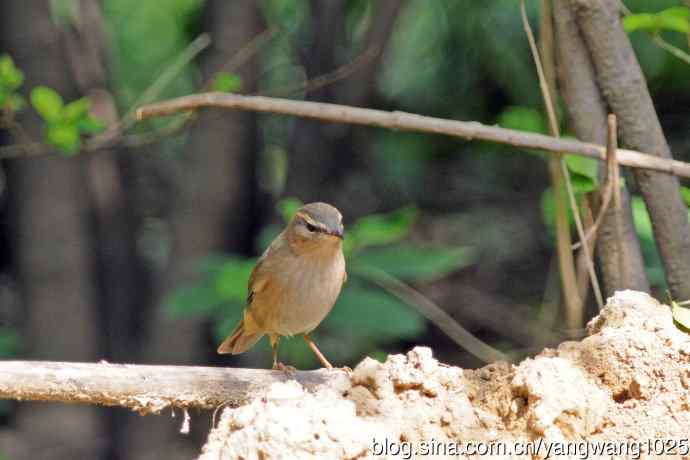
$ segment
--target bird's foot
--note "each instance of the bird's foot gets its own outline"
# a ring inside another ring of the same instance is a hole
[[[275,362],[272,369],[282,371],[289,377],[293,376],[296,371],[296,368],[292,366],[284,364],[280,362]]]

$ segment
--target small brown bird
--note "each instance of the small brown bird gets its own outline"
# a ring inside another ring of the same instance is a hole
[[[265,333],[269,336],[273,354],[273,369],[288,369],[277,358],[277,348],[280,337],[301,334],[323,365],[330,370],[332,366],[308,335],[318,326],[331,310],[347,277],[342,245],[344,228],[341,213],[329,204],[317,202],[308,204],[300,208],[287,226],[275,239],[259,259],[251,274],[248,285],[248,299],[243,318],[234,331],[218,348],[218,354],[240,354],[253,347]]]

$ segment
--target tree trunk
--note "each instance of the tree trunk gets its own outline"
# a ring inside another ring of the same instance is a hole
[[[568,0],[555,0],[554,5],[554,17],[560,86],[571,126],[578,138],[584,141],[605,145],[607,140],[607,110],[597,85],[595,72],[585,44],[581,36]],[[616,290],[631,289],[649,292],[649,283],[646,276],[639,242],[633,224],[630,197],[627,189],[624,185],[621,194],[621,235],[618,234],[616,221],[617,213],[612,203],[602,221],[596,241],[596,252],[603,277],[605,296],[611,296]],[[600,176],[603,183],[606,179],[606,163],[600,163]]]
[[[307,201],[333,201],[347,216],[357,209],[361,212],[362,201],[372,200],[344,200],[336,202],[338,197],[351,196],[346,180],[349,172],[359,163],[365,163],[367,143],[355,138],[356,128],[338,125],[330,126],[311,120],[297,120],[291,141],[286,194]],[[306,94],[306,100],[337,103],[365,107],[374,107],[374,98],[377,78],[383,51],[386,47],[402,5],[401,0],[381,0],[374,3],[374,10],[371,23],[360,52],[367,52],[374,57],[359,66],[355,72],[344,80]],[[341,0],[326,2],[312,0],[311,5],[312,18],[309,22],[310,39],[300,53],[307,78],[311,79],[334,70],[345,63],[337,57],[347,45],[352,49],[351,43],[345,43],[345,23],[347,4]],[[322,37],[333,37],[323,41]]]
[[[100,356],[100,333],[95,305],[96,300],[92,236],[88,223],[88,196],[84,171],[85,159],[79,156],[69,159],[56,155],[12,161],[9,174],[14,242],[12,248],[22,289],[26,315],[25,329],[23,337],[27,358],[92,361]],[[57,29],[52,22],[48,0],[8,0],[3,2],[0,28],[5,47],[26,75],[25,89],[41,84],[54,88],[67,102],[79,96],[72,81]],[[103,425],[94,408],[30,404],[22,407],[16,417],[16,424],[25,442],[18,452],[6,452],[13,458],[100,458],[105,446]],[[30,108],[23,113],[20,121],[32,138],[38,141],[41,131],[41,122]]]
[[[110,149],[100,151],[86,157],[90,203],[98,243],[94,254],[100,294],[96,303],[99,309],[104,331],[104,357],[111,362],[131,362],[137,350],[137,326],[141,317],[140,307],[148,298],[148,279],[136,247],[136,238],[139,225],[134,212],[136,187],[128,188],[122,169],[128,164],[122,155],[129,152]],[[107,76],[107,46],[104,20],[98,0],[79,0],[76,19],[65,32],[67,53],[70,59],[72,73],[81,93],[89,96],[95,116],[108,126],[114,126],[119,118],[114,98],[108,87]],[[113,458],[124,458],[128,453],[123,437],[126,414],[122,411],[110,411],[103,421],[108,424],[108,457]]]
[[[606,0],[571,0],[579,28],[586,43],[597,75],[597,81],[605,99],[617,117],[621,136],[624,146],[666,158],[672,157],[669,147],[665,138],[643,75],[629,40],[621,24],[618,3]],[[636,168],[634,174],[650,215],[656,242],[665,268],[667,281],[672,294],[676,299],[690,299],[690,227],[687,209],[681,198],[679,180],[673,176]]]
[[[336,140],[346,128],[342,126],[326,126],[314,120],[297,120],[290,140],[286,192],[287,196],[294,196],[305,202],[316,201],[330,201],[329,195],[332,189],[332,180],[337,176],[338,160],[334,146]],[[313,0],[309,3],[311,15],[302,38],[307,43],[298,52],[307,80],[334,70],[341,63],[336,59],[334,49],[344,47],[344,25],[346,13],[346,2],[342,0],[325,1]],[[326,102],[336,102],[337,99],[333,91],[333,84],[310,92],[305,96],[306,100]]]
[[[191,133],[177,186],[177,195],[171,211],[172,249],[170,264],[158,288],[157,305],[148,329],[149,340],[141,357],[146,363],[167,364],[201,364],[207,361],[209,349],[203,320],[189,318],[172,318],[159,306],[164,295],[190,278],[201,259],[209,254],[230,251],[247,255],[252,252],[255,208],[256,115],[243,112],[231,112],[211,109],[201,113]],[[206,2],[204,28],[211,35],[213,44],[201,61],[204,80],[209,80],[238,51],[260,32],[260,13],[255,2],[249,0],[235,1],[211,0]],[[163,417],[141,419],[133,416],[129,421],[126,441],[130,458],[147,458],[154,448],[158,458],[191,458],[198,449],[179,433],[179,423]],[[250,92],[255,90],[258,68],[255,60],[237,70],[242,80],[243,91]],[[192,425],[205,430],[206,424],[198,421]]]

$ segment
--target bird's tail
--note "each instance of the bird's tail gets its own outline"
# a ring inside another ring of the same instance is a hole
[[[263,333],[247,333],[244,326],[244,320],[242,320],[231,335],[223,341],[216,351],[220,354],[237,354],[245,352],[257,343],[263,335]]]

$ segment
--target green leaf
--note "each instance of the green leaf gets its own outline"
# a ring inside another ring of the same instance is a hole
[[[685,186],[681,186],[681,195],[684,202],[687,207],[690,207],[690,188],[689,188]]]
[[[688,20],[690,16],[688,8],[681,6],[669,8],[657,13],[648,13],[632,14],[624,17],[623,22],[624,29],[628,32],[643,31],[656,34],[663,30],[668,30],[687,34],[690,29]]]
[[[64,121],[72,122],[76,122],[79,120],[88,116],[91,107],[91,103],[89,99],[85,97],[73,101],[65,106],[62,114]]]
[[[507,108],[498,116],[497,123],[500,127],[523,131],[539,133],[547,133],[547,126],[545,118],[540,111],[529,107],[516,106],[512,106]]]
[[[355,274],[357,265],[361,263],[378,268],[395,277],[405,281],[428,281],[438,279],[475,262],[475,255],[471,249],[462,247],[448,248],[431,248],[415,247],[407,245],[398,245],[390,247],[364,250],[353,256],[352,270]]]
[[[105,124],[99,120],[89,115],[87,115],[76,122],[76,125],[80,132],[86,134],[97,134],[103,132],[106,128]]]
[[[214,286],[207,282],[198,282],[186,286],[178,287],[164,299],[163,304],[164,308],[173,315],[203,315],[216,312],[223,303],[223,300],[216,290]]]
[[[248,281],[253,268],[256,263],[256,259],[246,259],[230,258],[219,271],[215,277],[214,284],[216,290],[222,299],[231,301],[244,302],[248,294]]]
[[[581,194],[591,192],[598,189],[596,182],[589,177],[575,172],[571,172],[570,175],[571,183],[573,187],[573,191],[577,194]]]
[[[230,93],[239,91],[241,89],[242,83],[241,79],[239,75],[225,72],[218,72],[215,76],[212,83],[211,88],[213,91],[224,92]]]
[[[31,91],[31,104],[43,119],[49,122],[59,122],[62,115],[63,105],[62,97],[53,89],[43,86],[38,86]]]
[[[689,17],[690,19],[690,10],[684,6],[676,6],[661,11],[657,14],[661,19],[661,28],[665,30],[669,30],[687,34],[690,30]]]
[[[565,155],[565,161],[567,166],[570,171],[581,175],[590,179],[595,185],[598,184],[598,176],[599,162],[595,159],[577,155]]]
[[[655,241],[650,217],[643,201],[639,196],[633,196],[631,202],[634,226],[640,240],[647,275],[652,285],[657,287],[661,287],[665,286],[665,277],[660,256]]]
[[[45,132],[46,142],[55,147],[67,156],[77,154],[81,147],[81,141],[79,131],[75,124],[59,123],[48,125]]]
[[[552,186],[546,189],[545,189],[541,197],[541,207],[543,220],[550,232],[554,232],[555,210],[556,212],[555,199]],[[567,207],[569,224],[572,228],[574,224],[574,219],[569,204]]]
[[[189,314],[206,314],[219,313],[230,307],[241,310],[246,301],[248,273],[254,265],[255,260],[245,259],[217,254],[213,254],[202,259],[195,268],[198,278],[186,285],[175,289],[165,299],[164,306],[170,313],[178,315]]]
[[[15,65],[11,57],[7,54],[0,56],[0,88],[4,89],[8,92],[11,92],[19,88],[24,83],[24,74]]]
[[[650,218],[643,200],[638,196],[632,197],[631,206],[633,214],[633,219],[638,235],[643,239],[651,241],[654,241],[653,236],[653,232]]]
[[[640,30],[654,32],[658,31],[658,20],[655,14],[647,13],[641,13],[635,14],[628,15],[623,18],[623,23],[624,29],[628,32],[632,32]]]
[[[690,329],[690,308],[674,301],[672,301],[672,315],[675,322],[683,327],[687,333]]]
[[[284,199],[280,200],[277,205],[277,209],[283,219],[286,223],[290,221],[298,209],[303,206],[303,202],[296,198],[289,197]]]
[[[425,330],[426,322],[424,318],[413,309],[380,289],[373,289],[358,283],[354,283],[343,291],[333,310],[326,319],[323,327],[335,330],[343,328],[362,338],[375,338],[376,342],[383,343],[395,340],[409,339],[417,336]]]
[[[359,249],[369,246],[384,245],[399,241],[407,235],[418,213],[416,208],[409,206],[387,214],[374,214],[363,217],[354,223],[351,230],[346,235],[346,241],[352,248]]]

